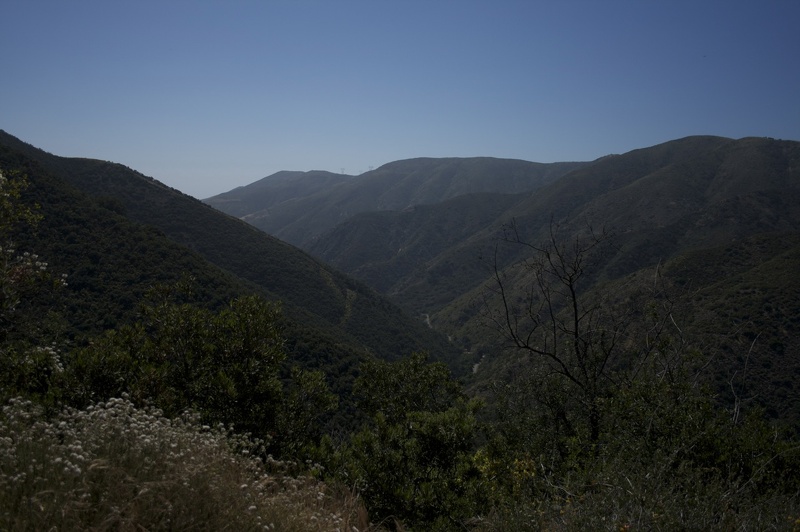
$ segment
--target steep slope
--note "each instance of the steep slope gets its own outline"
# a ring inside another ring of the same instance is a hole
[[[16,229],[12,238],[20,251],[36,254],[49,264],[50,271],[56,276],[67,275],[68,287],[57,291],[57,301],[24,301],[24,304],[58,307],[66,320],[64,333],[70,342],[132,320],[147,291],[157,284],[172,285],[189,276],[194,277],[196,288],[195,301],[211,308],[218,307],[238,294],[257,292],[257,287],[250,285],[212,265],[198,255],[165,238],[163,233],[153,227],[132,223],[120,214],[121,204],[106,199],[96,201],[72,187],[23,154],[0,144],[0,166],[7,176],[19,172],[26,176],[28,184],[22,195],[23,202],[34,207],[41,220],[33,227],[24,225]]]
[[[436,203],[465,194],[487,192],[510,194],[535,190],[585,163],[559,163],[545,164],[516,160],[481,157],[477,158],[421,158],[393,162],[313,194],[272,205],[269,209],[260,209],[243,216],[249,223],[293,244],[306,248],[319,236],[350,217],[363,212],[390,210],[402,210],[412,206]],[[208,201],[224,211],[228,208],[217,196]]]
[[[768,231],[797,230],[800,225],[800,207],[796,201],[800,192],[800,143],[761,138],[727,139],[716,137],[690,137],[600,160],[590,168],[578,170],[506,214],[516,219],[526,238],[541,239],[543,229],[552,218],[574,228],[589,222],[596,226],[603,225],[618,235],[621,251],[609,264],[609,275],[621,275],[690,249],[720,245],[743,237]]]
[[[309,251],[340,270],[345,271],[383,293],[400,299],[407,286],[416,280],[424,278],[430,263],[448,249],[463,243],[493,224],[514,205],[524,199],[526,195],[480,193],[463,195],[434,205],[421,205],[401,211],[378,211],[355,215],[318,239],[310,246]],[[432,282],[426,294],[421,294],[416,302],[407,301],[409,308],[424,309],[424,305],[437,298],[436,282]]]
[[[445,340],[419,321],[410,318],[379,295],[293,247],[263,233],[241,221],[221,213],[196,200],[121,165],[96,160],[61,158],[46,153],[1,132],[0,143],[9,158],[26,161],[40,168],[35,174],[45,174],[78,194],[85,194],[141,226],[151,227],[163,233],[179,251],[205,261],[242,283],[284,303],[286,312],[292,319],[324,332],[326,338],[370,351],[380,357],[392,359],[416,350],[429,350],[434,357],[447,359],[450,348]],[[70,200],[60,199],[50,207],[43,206],[45,216]],[[177,267],[166,276],[173,277],[181,272]],[[97,251],[98,260],[105,260],[104,252]],[[140,282],[147,284],[152,280],[143,275]]]
[[[782,420],[800,431],[800,281],[796,274],[800,267],[800,230],[796,232],[759,234],[716,247],[690,250],[665,260],[657,266],[642,269],[613,281],[604,281],[585,287],[586,293],[604,292],[607,303],[617,301],[624,305],[661,305],[647,295],[656,283],[656,271],[662,275],[658,285],[669,294],[674,328],[670,332],[675,342],[686,342],[684,353],[701,368],[700,379],[711,387],[720,403],[731,409],[761,406],[768,417]],[[530,360],[513,349],[507,337],[489,318],[490,310],[496,316],[503,307],[492,292],[497,286],[488,280],[486,285],[466,294],[431,318],[433,325],[449,332],[474,358],[472,385],[479,389],[490,382],[509,380]],[[519,271],[506,270],[510,299],[524,298],[523,293],[535,281]]]
[[[617,294],[631,289],[630,275],[651,280],[656,264],[674,286],[675,295],[690,300],[675,320],[710,361],[715,386],[722,399],[759,401],[772,416],[800,420],[800,347],[795,340],[800,334],[796,303],[800,293],[798,242],[800,238],[800,143],[759,138],[690,137],[616,156],[605,157],[533,193],[510,198],[502,208],[485,197],[471,203],[467,197],[406,212],[369,213],[352,218],[321,238],[312,249],[325,259],[391,295],[393,299],[416,314],[427,314],[432,326],[449,334],[465,351],[464,362],[483,360],[475,377],[478,382],[505,374],[507,359],[501,348],[508,342],[487,326],[486,305],[498,305],[491,292],[495,265],[509,280],[509,300],[522,300],[534,280],[510,269],[532,254],[530,247],[504,242],[504,231],[513,226],[522,240],[535,245],[545,240],[553,222],[559,238],[570,241],[589,226],[608,230],[613,246],[592,268],[585,290],[614,281]]]
[[[395,270],[386,270],[384,285],[395,287],[391,297],[416,313],[433,313],[490,278],[495,259],[501,269],[522,259],[527,251],[523,246],[504,246],[495,254],[495,248],[502,239],[504,227],[513,221],[522,240],[535,243],[545,239],[551,220],[560,225],[560,231],[566,235],[586,229],[587,224],[613,232],[618,251],[603,264],[602,274],[609,278],[619,277],[690,249],[715,246],[751,235],[772,231],[796,231],[800,225],[800,143],[765,139],[736,140],[713,137],[690,137],[622,155],[602,158],[593,164],[574,171],[555,182],[518,201],[470,236],[450,240],[437,250],[429,250],[424,264],[402,278],[393,277]],[[479,215],[483,206],[477,203],[469,210],[457,211],[449,215],[462,218],[450,225],[471,227],[469,220]],[[332,242],[326,248],[313,248],[327,257],[335,258],[340,255],[332,244],[342,240],[332,233],[321,240]],[[399,249],[405,242],[398,240],[385,244],[386,249]],[[354,273],[358,271],[339,262],[344,270]],[[369,274],[377,278],[383,276],[379,270]],[[349,231],[358,235],[360,229],[350,226]],[[431,206],[447,211],[447,205]]]
[[[762,139],[690,138],[598,161],[595,166],[577,171],[509,209],[503,216],[515,222],[522,239],[535,244],[544,241],[551,219],[557,220],[560,238],[569,241],[589,224],[609,228],[614,246],[595,266],[585,290],[613,282],[611,290],[619,294],[652,280],[657,265],[682,301],[682,310],[675,317],[687,339],[708,359],[708,370],[721,399],[732,405],[738,402],[761,404],[771,416],[793,421],[800,419],[800,347],[795,340],[800,334],[797,304],[800,282],[794,272],[800,270],[800,143]],[[438,291],[444,281],[451,295],[464,294],[430,313],[433,326],[450,334],[478,359],[486,355],[475,378],[480,381],[502,373],[507,360],[499,348],[506,342],[488,327],[484,308],[500,304],[487,289],[493,287],[491,261],[482,273],[473,266],[482,252],[486,257],[499,241],[498,267],[513,279],[508,298],[521,301],[534,279],[511,273],[511,268],[533,252],[524,246],[503,244],[497,226],[457,248],[448,250],[429,263],[427,278],[403,296],[410,302],[436,280]]]

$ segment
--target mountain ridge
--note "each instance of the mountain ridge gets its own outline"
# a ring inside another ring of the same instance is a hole
[[[228,199],[247,192],[239,188],[236,195],[233,190],[203,201],[223,210],[228,209],[253,225],[288,242],[303,247],[351,216],[362,212],[389,210],[401,210],[418,205],[436,203],[467,193],[495,191],[510,193],[533,190],[586,163],[536,163],[514,159],[504,159],[488,157],[467,158],[417,158],[395,161],[315,192],[263,208],[258,208],[246,214],[219,201],[223,198]]]
[[[564,174],[509,203],[506,212],[495,212],[491,224],[482,208],[494,209],[499,196],[485,196],[486,205],[436,202],[427,211],[409,207],[409,194],[358,213],[340,211],[341,222],[325,231],[315,227],[316,236],[299,239],[305,249],[387,293],[416,314],[437,311],[428,305],[410,305],[430,297],[431,287],[423,278],[430,273],[440,282],[455,277],[452,288],[437,299],[440,305],[458,295],[465,277],[453,272],[490,253],[491,243],[501,237],[504,224],[516,219],[526,238],[541,238],[541,230],[552,220],[580,220],[608,226],[625,237],[639,256],[654,253],[646,250],[649,239],[676,247],[678,233],[683,232],[680,242],[704,242],[716,222],[717,244],[729,232],[716,221],[717,216],[730,216],[748,203],[764,212],[769,204],[793,197],[797,172],[796,142],[748,136],[738,140],[715,136],[691,136],[624,153],[602,157],[591,163],[581,163]],[[424,178],[421,167],[431,171],[454,162],[462,166],[477,161],[483,163],[505,161],[488,158],[419,158],[388,163],[377,170],[384,174],[363,174],[330,196],[319,192],[314,201],[340,205],[355,202],[346,196],[372,178],[373,199],[394,190],[380,183],[381,176],[402,177],[394,168],[405,168],[416,183]],[[423,217],[447,221],[454,232],[424,235]],[[311,219],[298,215],[287,226],[308,237]],[[633,271],[637,266],[629,259],[616,261],[620,271]],[[470,287],[480,284],[480,273],[472,265]],[[399,236],[410,229],[397,230],[398,225],[417,224],[411,235]],[[761,191],[767,181],[781,193]],[[475,217],[485,220],[484,228],[475,228]],[[791,214],[794,201],[789,199],[784,209]],[[775,172],[766,169],[778,168],[782,180],[777,183]],[[740,233],[753,232],[743,221]],[[412,248],[419,251],[423,241],[428,243],[420,253],[411,253]],[[714,214],[699,212],[713,205]],[[410,270],[397,267],[403,261]],[[302,198],[293,206],[306,205]],[[257,220],[244,218],[258,227]],[[308,210],[320,213],[322,207]],[[463,227],[473,228],[465,235]],[[414,255],[413,261],[403,255]]]
[[[748,249],[758,240],[775,242],[768,249],[780,249],[780,241],[792,245],[800,231],[800,146],[798,142],[755,137],[736,139],[708,136],[694,136],[599,159],[572,171],[531,193],[464,195],[438,203],[399,210],[378,210],[353,215],[305,246],[309,251],[381,291],[415,315],[422,316],[464,348],[463,363],[476,364],[482,355],[496,354],[502,340],[483,329],[480,307],[487,305],[486,288],[491,286],[495,266],[501,275],[526,259],[532,251],[528,246],[511,246],[503,239],[510,234],[534,245],[547,240],[551,226],[566,240],[585,234],[589,227],[613,237],[615,249],[592,272],[590,284],[619,282],[660,265],[665,272],[683,272],[689,257],[731,277],[713,289],[714,274],[693,279],[706,304],[699,302],[685,317],[709,346],[709,353],[718,353],[716,380],[722,397],[730,392],[728,367],[739,368],[741,349],[750,349],[743,338],[759,338],[765,343],[754,346],[751,360],[760,368],[749,373],[758,381],[752,385],[765,400],[763,404],[774,415],[792,418],[800,416],[795,380],[775,376],[777,364],[793,373],[799,347],[790,337],[798,331],[797,324],[783,316],[780,328],[770,329],[771,321],[758,318],[757,310],[777,287],[764,278],[765,267],[727,270],[721,261],[724,250],[738,246]],[[775,266],[776,275],[790,267],[797,254],[787,253],[784,260],[767,256],[760,259]],[[775,293],[774,318],[798,310]],[[479,380],[503,373],[487,361],[475,378]],[[799,293],[796,281],[781,273],[786,293]],[[770,387],[776,380],[785,383],[772,392]],[[781,393],[787,398],[787,405],[777,405]],[[717,289],[725,302],[713,301]],[[751,285],[763,286],[756,297]],[[511,299],[523,296],[512,289]],[[513,277],[524,285],[525,277]]]
[[[266,210],[285,201],[301,198],[329,188],[353,177],[342,174],[336,174],[324,171],[311,171],[307,172],[293,171],[281,171],[249,184],[238,187],[230,191],[202,200],[206,203],[226,213],[239,218]]]
[[[417,350],[428,349],[436,356],[447,358],[450,348],[446,341],[418,320],[412,319],[363,284],[347,277],[293,246],[266,234],[238,219],[220,212],[197,200],[140,173],[118,164],[90,159],[64,158],[47,153],[0,131],[0,146],[5,147],[7,157],[32,161],[45,171],[97,201],[113,205],[115,210],[134,223],[155,228],[171,241],[199,256],[216,267],[260,290],[270,298],[283,301],[286,312],[295,319],[310,320],[310,325],[332,331],[337,329],[351,344],[362,346],[382,358],[394,359]]]

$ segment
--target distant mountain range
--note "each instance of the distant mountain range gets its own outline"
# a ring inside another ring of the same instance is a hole
[[[395,298],[414,312],[434,312],[470,287],[478,286],[487,276],[475,268],[475,260],[493,247],[504,224],[515,219],[527,238],[537,239],[551,219],[563,223],[601,225],[616,233],[629,249],[608,265],[612,276],[630,272],[687,249],[717,245],[764,231],[796,230],[798,220],[797,201],[796,143],[757,139],[734,140],[715,137],[690,137],[622,155],[605,157],[591,163],[558,163],[551,165],[487,158],[447,159],[416,159],[391,163],[355,178],[326,174],[325,186],[320,183],[321,172],[279,174],[204,201],[281,237],[286,238],[327,262]],[[454,278],[453,286],[430,304],[425,294],[441,291],[438,280],[435,288],[425,278]],[[287,183],[293,183],[298,196],[286,197]],[[454,276],[445,273],[454,268],[462,272]],[[269,196],[267,204],[256,201]],[[509,264],[520,257],[509,256]]]
[[[614,250],[597,265],[593,278],[597,283],[614,283],[656,267],[680,280],[680,290],[697,299],[686,312],[687,327],[703,335],[710,356],[717,357],[719,388],[725,388],[729,376],[744,369],[739,365],[747,354],[752,391],[776,415],[800,416],[800,317],[800,283],[790,271],[800,271],[797,258],[800,229],[800,143],[764,138],[732,139],[697,135],[618,155],[607,156],[592,162],[544,164],[486,158],[444,159],[415,159],[390,163],[358,177],[327,175],[324,185],[319,174],[279,174],[205,201],[291,242],[383,293],[415,315],[423,317],[465,349],[464,362],[483,356],[503,358],[498,350],[503,341],[484,329],[480,310],[496,269],[505,271],[526,258],[529,248],[501,246],[504,228],[513,222],[523,241],[540,243],[554,222],[566,239],[590,226],[613,234]],[[291,198],[282,193],[293,180],[301,192]],[[259,204],[253,189],[272,200]]]
[[[513,194],[535,190],[586,163],[561,163],[545,164],[516,160],[480,157],[476,158],[421,158],[392,162],[356,177],[333,174],[326,172],[280,172],[251,184],[204,200],[208,204],[229,214],[242,218],[256,227],[295,245],[306,247],[319,237],[350,217],[363,212],[401,210],[418,205],[434,204],[466,194],[485,192]]]

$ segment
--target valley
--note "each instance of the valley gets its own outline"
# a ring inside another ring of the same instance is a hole
[[[308,482],[328,504],[340,500],[322,491],[340,489],[358,503],[342,511],[369,529],[426,529],[593,528],[615,507],[621,523],[636,517],[643,528],[782,526],[799,516],[800,344],[800,142],[760,138],[688,137],[586,162],[541,163],[484,157],[398,160],[357,176],[321,172],[283,171],[201,202],[117,162],[55,156],[0,130],[2,273],[0,368],[4,406],[0,427],[19,446],[38,428],[73,424],[102,441],[117,433],[91,418],[96,411],[151,420],[186,435],[207,434],[195,452],[246,452],[255,462],[235,462],[242,478],[261,470],[260,482]],[[15,491],[0,503],[27,511],[19,500],[36,500],[60,481],[41,476],[33,492]],[[151,452],[117,443],[95,463],[117,463],[127,451]],[[0,463],[0,480],[15,476],[16,459]],[[79,472],[69,494],[87,490],[89,476]],[[67,493],[63,508],[85,508]]]
[[[530,254],[530,247],[510,244],[504,239],[512,224],[522,242],[536,244],[547,238],[549,224],[557,223],[561,237],[568,240],[590,227],[613,235],[613,250],[593,265],[591,285],[625,283],[625,279],[659,267],[662,272],[674,272],[674,292],[684,298],[699,298],[719,310],[716,317],[691,305],[684,318],[687,329],[696,324],[695,312],[703,314],[704,331],[714,330],[721,343],[705,347],[714,351],[721,394],[729,394],[728,379],[737,372],[744,338],[759,337],[750,354],[750,361],[800,375],[796,359],[774,351],[774,346],[795,345],[796,326],[769,327],[753,314],[749,319],[733,318],[742,309],[773,298],[766,292],[749,290],[762,274],[747,266],[737,269],[718,258],[722,249],[753,249],[753,240],[775,242],[775,250],[793,249],[800,225],[800,154],[798,143],[759,138],[689,137],[587,163],[558,163],[547,165],[484,158],[400,161],[281,202],[276,208],[290,223],[254,221],[262,209],[254,202],[252,212],[238,211],[242,218],[277,235],[311,235],[294,241],[308,252],[368,285],[449,337],[463,349],[461,368],[470,367],[483,357],[496,362],[484,364],[485,379],[493,378],[491,367],[503,366],[503,338],[487,328],[484,311],[495,273],[511,270]],[[795,419],[800,413],[798,389],[781,375],[768,376],[762,371],[749,385],[771,413]],[[775,271],[782,280],[781,295],[791,294],[776,312],[788,319],[799,311],[791,301],[800,298],[797,282]],[[727,300],[734,307],[724,311],[726,303],[716,302],[707,282],[728,279],[742,296]],[[255,197],[244,187],[204,201],[226,211],[222,199],[244,205]],[[684,274],[690,256],[705,268]],[[269,186],[270,177],[258,182],[264,192]],[[529,280],[520,279],[520,291],[529,286]]]

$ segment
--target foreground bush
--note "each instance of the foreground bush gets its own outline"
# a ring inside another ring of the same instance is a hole
[[[267,464],[255,456],[254,447],[243,439],[229,435],[221,428],[202,427],[193,416],[170,420],[156,409],[139,409],[126,399],[113,399],[81,410],[65,409],[53,419],[44,419],[38,406],[26,400],[12,399],[3,409],[0,418],[0,530],[116,530],[195,529],[218,530],[362,530],[366,527],[363,508],[349,493],[310,479],[286,474],[292,465],[267,459]]]

